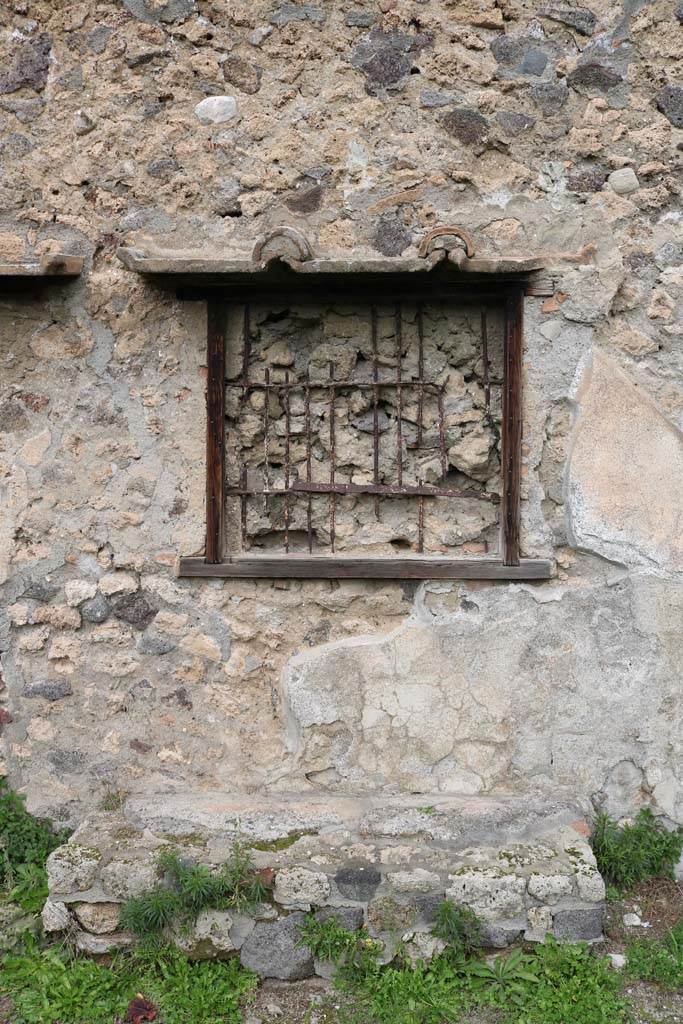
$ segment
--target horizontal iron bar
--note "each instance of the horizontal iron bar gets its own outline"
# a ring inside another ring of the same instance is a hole
[[[298,481],[292,482],[291,489],[295,491],[318,493],[360,494],[373,494],[389,496],[433,496],[475,498],[496,503],[500,501],[499,495],[488,492],[481,492],[474,489],[456,489],[426,485],[389,485],[369,483],[361,484],[338,482],[333,483]]]
[[[435,556],[370,557],[364,558],[349,556],[344,557],[290,554],[281,556],[238,556],[219,563],[208,563],[201,557],[187,557],[179,559],[179,576],[233,578],[237,577],[335,579],[349,578],[404,579],[466,579],[521,580],[548,579],[552,576],[553,562],[545,559],[520,559],[519,564],[511,566],[505,565],[501,559],[481,558],[458,559]]]
[[[232,379],[226,378],[226,385],[244,388],[248,390],[275,390],[296,389],[301,390],[307,388],[311,390],[329,388],[351,388],[371,390],[375,387],[384,388],[417,388],[430,389],[436,392],[442,391],[443,387],[431,381],[417,380],[402,381],[398,385],[396,380],[387,381],[367,382],[343,381],[330,379],[318,381],[314,379],[285,382],[246,381],[239,379]]]
[[[275,487],[271,488],[238,486],[226,487],[227,496],[258,495],[276,496],[294,492],[313,494],[339,494],[343,495],[358,494],[370,494],[390,497],[417,496],[451,497],[456,498],[473,498],[499,504],[500,500],[499,494],[471,489],[456,489],[426,485],[387,485],[370,483],[364,484],[357,484],[341,482],[321,482],[296,480],[288,487]]]

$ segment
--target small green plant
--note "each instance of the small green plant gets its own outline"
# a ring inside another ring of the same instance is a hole
[[[641,809],[634,822],[620,826],[606,814],[601,814],[597,817],[591,843],[599,871],[607,883],[623,890],[631,888],[636,883],[652,877],[673,877],[673,870],[683,850],[683,828],[668,830],[657,820],[649,809]]]
[[[121,809],[125,802],[127,794],[122,790],[107,789],[105,792],[100,804],[100,808],[105,811],[112,812]]]
[[[627,956],[626,973],[630,978],[657,983],[675,990],[683,990],[683,921],[680,921],[662,940],[646,939],[633,940],[627,947]]]
[[[470,908],[457,904],[450,900],[445,900],[438,906],[435,922],[432,929],[434,934],[446,943],[451,954],[459,958],[469,957],[482,946],[482,925],[476,915]]]
[[[173,947],[159,949],[152,959],[143,959],[139,964],[134,956],[127,967],[136,977],[138,989],[160,1009],[160,1017],[165,1024],[238,1024],[242,1019],[239,1007],[243,997],[256,987],[257,979],[254,974],[242,968],[237,957],[226,961],[201,962],[193,963]]]
[[[329,961],[335,965],[339,977],[344,979],[346,983],[358,978],[362,978],[376,971],[378,958],[382,950],[381,945],[370,938],[365,927],[352,932],[344,927],[332,916],[323,921],[319,921],[312,915],[308,915],[300,928],[300,944],[308,947],[317,960]]]
[[[0,892],[9,890],[22,882],[17,876],[18,869],[22,866],[33,866],[42,869],[49,854],[58,846],[65,842],[69,833],[65,831],[55,833],[48,822],[32,816],[25,808],[23,798],[9,789],[5,780],[0,778]],[[25,887],[26,875],[23,880]]]
[[[27,913],[36,913],[40,912],[48,896],[47,874],[45,868],[35,864],[19,864],[13,871],[13,885],[8,894],[8,899],[17,904]]]
[[[240,999],[257,984],[255,975],[241,968],[238,961],[192,963],[175,949],[167,947],[146,948],[142,954],[118,955],[109,966],[73,956],[65,949],[40,950],[34,940],[28,940],[23,954],[4,958],[0,975],[0,993],[10,997],[13,1005],[12,1024],[102,1024],[123,1020],[131,1000],[139,993],[156,1006],[163,1024],[238,1024],[242,1019],[239,1010]]]
[[[539,979],[532,971],[534,963],[533,957],[524,955],[520,949],[516,949],[506,956],[497,956],[489,963],[479,961],[468,963],[464,969],[472,991],[479,994],[490,993],[493,997],[492,1001],[503,1001],[508,1000],[514,1003],[522,1003],[530,986],[538,985]]]
[[[230,859],[215,873],[204,866],[186,864],[175,850],[163,851],[158,858],[158,867],[168,882],[127,901],[122,907],[120,921],[121,927],[139,936],[158,934],[177,922],[184,928],[189,927],[203,910],[211,909],[224,910],[231,908],[248,912],[266,897],[267,889],[254,870],[249,850],[239,842],[235,842]]]

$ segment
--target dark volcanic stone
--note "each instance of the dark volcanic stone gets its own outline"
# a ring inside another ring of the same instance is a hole
[[[223,65],[223,73],[226,81],[247,94],[254,94],[258,92],[261,85],[262,69],[243,58],[236,55],[229,55]]]
[[[324,193],[323,187],[319,184],[314,184],[311,186],[298,189],[292,193],[285,199],[285,203],[291,211],[305,214],[317,211],[321,206]]]
[[[168,704],[175,704],[187,710],[192,710],[193,704],[186,689],[184,687],[180,687],[162,698],[162,702]]]
[[[362,67],[364,74],[374,85],[386,87],[397,84],[404,76],[409,74],[412,63],[411,58],[406,54],[400,52],[389,45],[378,50]]]
[[[176,643],[171,639],[155,632],[151,630],[147,630],[138,638],[137,647],[140,652],[144,654],[149,654],[157,656],[162,656],[175,649]]]
[[[540,76],[543,72],[547,65],[548,60],[547,55],[538,49],[532,49],[526,53],[520,67],[520,73],[526,75]]]
[[[282,3],[270,18],[270,23],[278,26],[282,26],[294,21],[310,21],[314,23],[321,24],[325,22],[326,16],[323,10],[308,4],[299,5],[291,2]]]
[[[0,431],[11,432],[16,432],[25,430],[30,426],[30,421],[22,405],[15,398],[9,398],[0,403]]]
[[[587,168],[582,170],[578,170],[567,176],[567,187],[570,191],[580,193],[587,192],[594,193],[602,190],[607,176],[606,172],[597,168]]]
[[[350,27],[369,27],[374,23],[376,16],[370,12],[356,11],[352,11],[345,15],[345,24]]]
[[[25,599],[37,601],[41,603],[47,603],[53,599],[59,591],[58,587],[43,580],[35,580],[28,583],[22,595]]]
[[[381,873],[371,864],[364,865],[350,866],[340,869],[335,876],[335,882],[339,891],[344,897],[361,902],[366,902],[372,899],[381,882]]]
[[[383,215],[378,221],[373,238],[374,247],[385,256],[398,256],[407,248],[411,241],[411,236],[403,223],[393,215]]]
[[[159,3],[154,0],[123,0],[124,6],[138,20],[149,23],[170,23],[183,21],[195,10],[195,0],[166,0],[166,3]]]
[[[112,34],[113,29],[105,25],[100,25],[90,32],[88,38],[90,48],[97,54],[103,53],[106,48],[108,41]]]
[[[338,908],[328,907],[321,910],[315,914],[315,919],[320,922],[324,922],[331,919],[336,921],[339,925],[348,931],[355,931],[363,925],[363,912],[362,908],[356,907],[344,907]]]
[[[157,609],[152,606],[141,592],[123,595],[112,601],[112,609],[116,618],[126,622],[136,628],[143,629],[157,615]]]
[[[80,772],[85,768],[86,762],[86,757],[81,751],[70,749],[54,749],[48,755],[48,759],[53,766],[56,772],[67,774]]]
[[[683,86],[667,84],[660,92],[657,98],[657,107],[671,123],[674,127],[683,128]]]
[[[23,687],[22,695],[26,698],[41,698],[50,701],[56,701],[72,695],[73,691],[70,683],[64,679],[55,679],[53,680],[47,680],[28,682]]]
[[[519,112],[500,111],[497,115],[497,120],[505,134],[514,137],[534,126],[536,120],[533,116]]]
[[[456,107],[449,110],[440,118],[440,122],[447,132],[464,144],[470,145],[483,142],[487,135],[489,127],[488,121],[478,112],[469,108]]]
[[[574,941],[587,941],[601,938],[604,920],[604,911],[602,907],[583,907],[558,910],[553,914],[553,933],[556,939]]]
[[[622,77],[611,68],[596,62],[588,62],[579,66],[569,73],[567,80],[571,87],[577,89],[593,89],[601,91],[607,91],[615,87],[623,81]]]
[[[593,34],[597,21],[596,16],[589,10],[582,8],[573,8],[552,6],[543,9],[539,12],[541,16],[564,24],[574,29],[584,36],[589,36]]]
[[[45,87],[47,81],[52,40],[47,33],[43,32],[34,38],[22,41],[8,70],[0,76],[0,94],[5,94],[13,92],[25,87],[29,87],[41,92]]]
[[[534,86],[531,90],[532,99],[543,112],[545,114],[550,116],[559,112],[566,103],[568,98],[569,92],[567,85],[563,82],[549,82]]]
[[[104,622],[108,617],[110,613],[110,606],[103,594],[97,594],[95,597],[85,602],[80,609],[83,620],[97,624]]]
[[[240,952],[240,959],[243,966],[256,972],[263,978],[275,978],[287,981],[301,980],[313,976],[314,966],[312,954],[308,948],[300,945],[300,929],[305,921],[305,914],[297,912],[273,922],[259,922],[244,943]]]
[[[147,172],[150,176],[158,178],[167,178],[179,169],[179,164],[173,157],[162,157],[154,160],[149,163],[147,167]]]
[[[519,75],[532,75],[537,76],[542,74],[548,62],[548,56],[538,45],[536,40],[528,37],[503,34],[496,37],[491,44],[491,50],[496,60],[505,73],[507,77]]]
[[[20,157],[24,156],[34,148],[33,142],[25,136],[15,131],[5,138],[0,140],[0,155],[6,155],[16,157]]]
[[[358,43],[351,58],[351,65],[362,72],[366,80],[366,90],[371,94],[387,89],[399,90],[403,87],[412,67],[411,54],[418,53],[432,41],[428,36],[421,34],[414,35],[398,31],[386,33],[375,27]]]

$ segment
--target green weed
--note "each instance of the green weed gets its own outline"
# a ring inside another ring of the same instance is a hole
[[[678,990],[683,989],[683,921],[677,924],[662,940],[646,939],[636,939],[629,943],[626,952],[627,956],[626,973],[630,978],[658,983],[667,988]]]
[[[12,1024],[52,1024],[56,1021],[72,1024],[108,1024],[122,1019],[131,1000],[138,992],[156,1005],[165,1024],[238,1024],[242,1019],[239,1009],[240,999],[257,984],[255,975],[241,968],[238,961],[193,963],[173,948],[157,948],[152,955],[148,949],[143,955],[118,955],[109,967],[86,959],[73,957],[65,950],[40,950],[34,942],[28,941],[24,954],[5,958],[0,975],[0,992],[10,996],[13,1006]]]
[[[23,881],[17,877],[18,868],[34,866],[42,869],[49,854],[69,837],[67,831],[55,833],[48,822],[32,816],[25,808],[23,798],[9,789],[5,780],[0,778],[0,892],[8,890]]]
[[[457,904],[450,900],[444,900],[438,908],[434,925],[432,930],[435,935],[446,943],[451,953],[457,957],[469,957],[482,946],[482,926],[475,913],[467,907]]]
[[[607,883],[623,890],[631,888],[636,883],[652,877],[673,877],[673,870],[683,851],[683,827],[669,831],[657,820],[649,809],[642,809],[632,824],[619,825],[606,814],[602,814],[597,817],[591,843],[599,871]]]
[[[388,966],[379,965],[380,947],[362,930],[351,934],[332,919],[320,923],[309,917],[302,929],[302,940],[318,958],[329,958],[336,966],[334,985],[346,998],[342,1001],[339,1021],[348,1024],[442,1024],[463,1020],[478,1007],[496,1007],[500,1024],[626,1024],[626,1006],[620,995],[622,979],[609,968],[607,960],[593,955],[585,945],[560,945],[550,937],[526,954],[516,950],[487,962],[462,956],[455,958],[450,950],[427,965],[398,959]]]
[[[177,921],[184,928],[192,924],[204,909],[226,910],[230,908],[247,912],[255,907],[267,895],[267,889],[254,870],[249,850],[240,843],[235,841],[230,859],[215,873],[205,866],[185,864],[176,851],[163,851],[158,858],[159,871],[166,877],[168,884],[159,886],[127,901],[122,907],[120,922],[122,928],[140,936],[157,934]]]

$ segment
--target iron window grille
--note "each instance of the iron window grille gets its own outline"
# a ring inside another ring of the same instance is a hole
[[[428,233],[417,261],[313,261],[307,241],[292,229],[279,229],[256,245],[250,268],[235,264],[218,268],[210,261],[138,262],[141,271],[174,277],[181,297],[207,301],[206,545],[203,555],[180,558],[179,575],[209,577],[530,579],[550,576],[550,561],[520,557],[523,315],[530,271],[539,267],[533,260],[475,260],[470,236],[453,225]],[[473,310],[480,325],[482,379],[487,419],[491,421],[491,398],[489,318],[494,310],[502,314],[502,364],[500,434],[500,488],[450,486],[443,387],[425,371],[424,317],[433,306]],[[364,308],[371,338],[365,378],[341,376],[333,360],[312,378],[309,368],[264,366],[255,374],[252,346],[254,310],[341,302]],[[425,516],[434,499],[457,502],[473,498],[499,507],[500,548],[496,554],[462,556],[425,550]],[[386,502],[401,500],[410,504],[415,538],[411,553],[368,556],[340,553],[337,542],[337,510],[347,498],[371,502],[378,521]],[[349,471],[339,474],[336,456],[336,405],[351,391],[365,393],[371,448],[371,467],[360,482],[347,479]],[[249,524],[252,502],[276,503],[280,551],[253,548]],[[241,451],[228,438],[247,408],[260,416],[258,453]],[[419,454],[430,448],[441,467],[440,478],[427,483],[405,464],[410,447]],[[379,359],[379,323],[393,322],[394,359]],[[465,242],[465,251],[429,250],[440,237],[457,237]],[[267,248],[282,237],[296,247],[295,259],[281,260],[282,250],[271,255]],[[312,449],[321,440],[315,430],[325,429],[325,461],[313,467]],[[392,480],[379,460],[388,443],[394,448]],[[407,344],[403,336],[408,323],[414,339],[410,373],[406,372]],[[388,401],[392,411],[390,426],[380,433],[379,420]],[[408,440],[403,408],[412,402],[412,436]],[[324,541],[320,543],[320,502],[326,503]],[[277,438],[269,411],[274,400],[279,410]],[[241,327],[237,352],[232,324],[238,316]],[[277,442],[277,458],[271,458],[269,446]],[[313,407],[326,412],[312,416]]]

